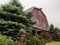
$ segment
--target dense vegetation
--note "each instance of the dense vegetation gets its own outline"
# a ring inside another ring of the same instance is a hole
[[[54,27],[54,25],[52,23],[50,26],[50,32],[55,34],[56,36],[56,40],[59,40],[60,42],[60,29],[58,27]]]
[[[45,45],[46,43],[45,39],[44,41],[40,36],[31,36],[28,40],[27,45]]]
[[[1,5],[0,10],[0,32],[6,35],[13,37],[17,37],[17,34],[20,28],[24,28],[26,30],[30,29],[29,30],[31,31],[33,23],[30,19],[32,15],[31,13],[26,14],[24,13],[22,5],[16,0],[12,0],[7,4]]]
[[[11,38],[11,37],[0,35],[0,45],[15,45],[15,43]]]

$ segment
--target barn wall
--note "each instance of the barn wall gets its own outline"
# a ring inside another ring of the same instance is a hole
[[[32,11],[33,15],[31,19],[31,20],[36,22],[37,23],[32,26],[34,26],[44,30],[44,29],[47,30],[48,30],[49,27],[48,22],[46,17],[42,11],[41,9],[33,8],[33,9]]]

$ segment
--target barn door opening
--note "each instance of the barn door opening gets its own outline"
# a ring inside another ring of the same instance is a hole
[[[36,30],[32,30],[32,35],[36,36],[34,35],[36,35]]]

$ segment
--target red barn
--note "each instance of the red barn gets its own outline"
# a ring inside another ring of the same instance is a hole
[[[40,8],[33,7],[25,11],[28,12],[26,13],[32,12],[33,17],[32,15],[31,19],[34,23],[35,22],[37,23],[33,25],[34,30],[32,32],[33,35],[39,35],[46,39],[48,39],[49,38],[54,40],[56,37],[56,35],[52,33],[49,32],[49,25],[45,14],[43,13],[42,8],[38,9]]]
[[[32,12],[33,17],[32,15],[31,20],[37,23],[32,26],[36,29],[32,30],[34,31],[32,32],[37,34],[41,32],[39,31],[45,30],[43,31],[48,31],[49,29],[49,27],[47,19],[45,14],[43,13],[42,8],[38,9],[40,8],[33,7],[25,11],[28,12]]]

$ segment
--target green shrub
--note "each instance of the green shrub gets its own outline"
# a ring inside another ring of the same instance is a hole
[[[10,38],[12,37],[8,37],[6,36],[0,35],[0,45],[15,45],[14,41]]]
[[[54,40],[48,39],[47,38],[46,43],[53,41]]]
[[[55,40],[58,41],[60,41],[60,34],[55,34],[57,35]]]
[[[36,36],[31,36],[33,37],[30,37],[27,43],[27,45],[45,45],[45,41],[42,39]]]

